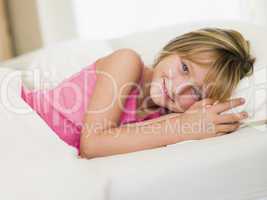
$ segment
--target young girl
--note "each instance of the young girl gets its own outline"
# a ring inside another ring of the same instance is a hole
[[[243,112],[232,114],[221,114],[221,113],[244,103],[244,98],[228,100],[240,80],[244,77],[253,73],[253,66],[255,59],[250,54],[249,42],[238,32],[233,30],[214,28],[203,28],[180,36],[171,41],[163,48],[152,67],[145,66],[137,52],[130,49],[121,49],[97,60],[92,64],[63,82],[56,88],[46,91],[32,91],[22,88],[22,96],[38,113],[59,136],[63,140],[78,149],[81,157],[90,158],[119,154],[160,147],[186,140],[202,139],[221,135],[235,131],[239,127],[240,121],[247,117],[247,113]]]

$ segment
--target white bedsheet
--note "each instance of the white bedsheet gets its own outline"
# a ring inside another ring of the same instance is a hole
[[[120,164],[118,168],[114,162],[114,167],[112,179],[111,199],[122,199],[126,200],[143,199],[167,199],[171,200],[184,199],[260,199],[267,196],[267,175],[266,171],[267,167],[266,156],[267,149],[266,145],[267,137],[267,133],[261,133],[252,129],[248,128],[241,130],[237,133],[223,137],[177,144],[172,147],[143,153],[134,156],[126,161],[121,157]]]

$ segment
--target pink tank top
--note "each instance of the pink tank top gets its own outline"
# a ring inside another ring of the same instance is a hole
[[[63,141],[79,150],[80,139],[80,135],[84,120],[85,113],[96,83],[96,67],[94,63],[60,83],[57,87],[47,90],[30,90],[22,85],[21,90],[21,97],[31,106],[48,125]],[[166,114],[165,108],[161,108],[157,111],[149,114],[143,117],[139,117],[136,115],[137,103],[137,96],[139,95],[139,91],[137,88],[133,88],[126,100],[124,106],[124,110],[121,115],[120,120],[120,125],[142,121],[159,117],[164,114]],[[142,84],[143,80],[142,77],[138,84]]]

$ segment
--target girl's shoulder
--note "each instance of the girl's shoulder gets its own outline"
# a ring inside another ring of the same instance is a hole
[[[95,62],[96,66],[96,70],[98,71],[106,72],[110,74],[115,74],[117,78],[121,77],[122,79],[129,78],[138,81],[142,73],[144,66],[144,64],[142,60],[140,55],[135,51],[134,50],[125,48],[126,49],[120,49],[115,51],[110,54],[99,59]]]

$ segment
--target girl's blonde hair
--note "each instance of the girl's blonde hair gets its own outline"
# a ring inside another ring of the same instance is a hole
[[[152,66],[155,67],[161,60],[170,55],[177,54],[182,58],[188,59],[188,60],[201,66],[211,66],[205,78],[204,83],[208,85],[209,89],[206,98],[211,98],[216,100],[223,101],[229,98],[239,82],[243,77],[251,75],[253,72],[253,66],[256,59],[250,55],[250,43],[237,31],[229,29],[213,28],[203,28],[198,30],[187,33],[177,37],[169,42],[162,50]],[[206,56],[205,60],[198,58],[202,55]]]

